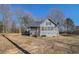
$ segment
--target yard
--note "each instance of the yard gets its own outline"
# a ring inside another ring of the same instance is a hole
[[[62,53],[60,54],[66,53],[64,54],[71,53],[69,54],[74,53],[79,53],[79,35],[68,36],[64,36],[50,37],[32,37],[24,36],[17,34],[5,34],[6,37],[10,39],[10,40],[14,42],[23,49],[29,52],[29,53],[36,54],[51,54]],[[24,53],[9,41],[7,39],[0,35],[0,53],[9,53],[7,54],[12,53],[19,53],[17,54],[21,53],[19,54]]]

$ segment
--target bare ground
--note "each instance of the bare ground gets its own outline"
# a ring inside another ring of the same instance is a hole
[[[19,50],[11,43],[3,37],[2,36],[1,34],[0,37],[0,54],[4,54],[8,53],[12,54],[17,53],[23,53]]]
[[[68,37],[64,36],[52,37],[32,37],[24,36],[17,34],[5,34],[6,38],[7,37],[21,47],[25,50],[33,54],[52,54],[56,53],[54,54],[58,53],[56,54],[62,53],[60,54],[66,53],[64,54],[71,53],[69,54],[74,53],[79,53],[79,36],[66,36]],[[18,50],[14,45],[4,38],[5,37],[0,36],[0,46],[1,48],[0,49],[1,53],[22,53],[22,51]]]

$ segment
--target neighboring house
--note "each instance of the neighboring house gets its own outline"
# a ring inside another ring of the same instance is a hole
[[[79,26],[74,26],[73,29],[71,27],[72,31],[70,29],[70,34],[72,34],[79,35]]]
[[[49,19],[44,19],[46,20],[32,22],[32,23],[28,25],[28,29],[29,29],[31,37],[32,36],[34,35],[39,36],[48,36],[46,37],[58,36],[59,35],[59,31],[57,26],[54,22]]]
[[[65,24],[64,24],[60,26],[58,24],[59,33],[66,33],[70,32],[70,33],[74,31],[75,30],[75,26],[71,27],[73,26],[69,26]]]
[[[78,34],[79,36],[79,26],[75,26],[75,30],[74,30],[73,34]]]
[[[64,32],[67,32],[71,33],[75,30],[75,26],[71,27],[73,26],[64,25]]]
[[[75,30],[79,30],[79,26],[75,26]]]

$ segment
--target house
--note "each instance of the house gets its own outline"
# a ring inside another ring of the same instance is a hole
[[[79,26],[75,26],[75,29],[78,30],[79,30]]]
[[[75,26],[75,31],[74,29],[73,34],[79,35],[79,26]]]
[[[57,26],[54,22],[49,19],[44,19],[46,20],[32,22],[32,23],[28,25],[28,29],[29,29],[31,37],[32,36],[34,35],[39,36],[48,36],[46,37],[58,36],[59,35],[59,31]]]

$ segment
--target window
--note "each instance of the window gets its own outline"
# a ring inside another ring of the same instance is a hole
[[[51,29],[52,31],[54,27],[51,27]]]
[[[47,27],[47,30],[53,30],[53,27]]]
[[[46,30],[46,27],[41,27],[42,30]]]
[[[46,25],[51,25],[51,22],[46,22]]]
[[[44,30],[44,27],[41,27],[42,30]]]
[[[53,27],[41,27],[41,30],[53,30],[55,28]]]
[[[47,30],[51,30],[51,27],[47,27]]]

